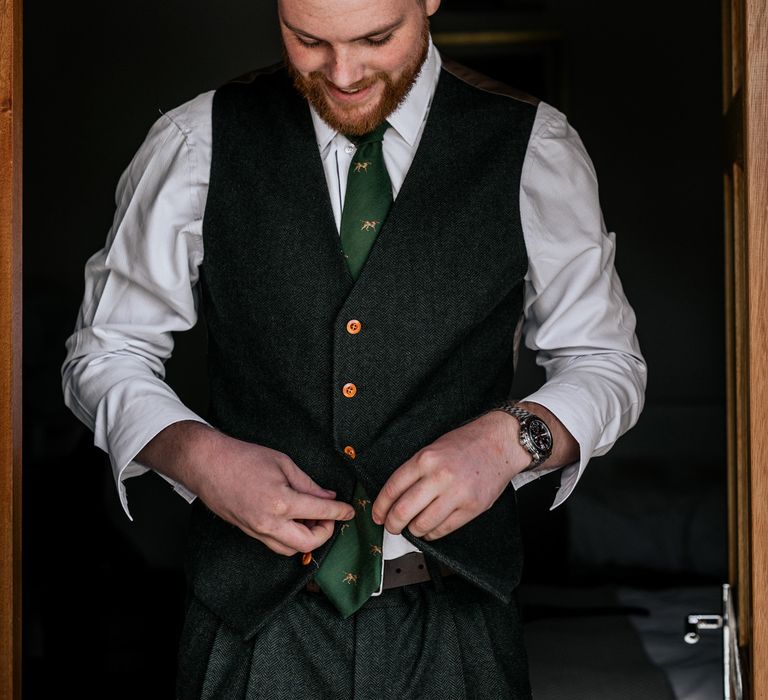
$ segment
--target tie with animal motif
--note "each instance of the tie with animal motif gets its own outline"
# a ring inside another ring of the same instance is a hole
[[[356,512],[355,519],[340,525],[340,533],[314,576],[320,588],[346,618],[358,610],[379,586],[381,582],[383,527],[374,523],[371,516],[372,504],[359,481],[355,487],[352,504]],[[385,122],[374,131],[355,140],[357,149],[349,170],[341,223],[341,241],[347,263],[353,279],[357,279],[392,204],[392,188],[383,158],[382,141],[389,124]]]
[[[341,220],[341,242],[351,275],[356,281],[393,202],[391,182],[386,169],[383,156],[382,141],[389,124],[385,121],[374,131],[364,136],[351,139],[358,145],[349,170],[344,205]]]

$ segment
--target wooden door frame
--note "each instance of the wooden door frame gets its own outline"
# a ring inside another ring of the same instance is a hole
[[[750,536],[751,569],[748,574],[751,590],[751,681],[753,698],[768,698],[768,168],[768,0],[746,0],[744,16],[744,140],[746,203],[746,250],[748,301],[748,402],[749,412],[748,435],[749,442]]]
[[[21,256],[22,226],[21,216],[22,204],[22,0],[0,0],[0,698],[14,700],[21,697],[21,369],[21,289],[22,279]]]
[[[768,200],[768,0],[724,0],[724,50],[731,51],[734,39],[727,26],[732,13],[738,14],[741,29],[736,39],[737,69],[725,79],[725,107],[730,122],[738,125],[737,151],[743,163],[744,199],[726,203],[730,218],[735,207],[743,206],[744,225],[741,230],[729,225],[726,240],[729,450],[730,482],[731,582],[735,584],[741,625],[740,637],[751,658],[750,698],[768,697],[768,202]],[[21,696],[21,415],[22,91],[22,0],[0,0],[0,698],[18,700]],[[735,79],[742,88],[739,98],[733,90]]]
[[[768,277],[768,126],[768,0],[747,0],[745,16],[745,165],[745,182],[747,193],[747,271],[749,295],[749,413],[751,520],[751,569],[750,573],[752,616],[751,657],[754,661],[752,670],[754,698],[768,698]]]
[[[728,140],[728,154],[725,178],[726,347],[728,414],[729,506],[729,577],[735,591],[739,626],[739,645],[743,653],[748,698],[768,698],[768,430],[768,245],[768,36],[768,0],[723,0],[723,102]]]

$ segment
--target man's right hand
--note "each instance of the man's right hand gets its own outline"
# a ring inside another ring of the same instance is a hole
[[[351,505],[335,500],[335,492],[320,487],[285,454],[265,447],[231,438],[201,423],[184,421],[167,427],[151,440],[137,456],[137,461],[181,483],[199,497],[212,511],[250,536],[261,541],[274,552],[287,556],[311,551],[326,542],[332,535],[335,520],[351,520],[356,513]]]

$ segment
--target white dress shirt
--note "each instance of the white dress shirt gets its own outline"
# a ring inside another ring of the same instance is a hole
[[[197,321],[199,267],[204,257],[203,225],[211,158],[211,91],[163,115],[154,125],[117,185],[115,217],[104,248],[86,262],[84,299],[62,368],[65,403],[95,434],[95,444],[109,454],[122,505],[129,516],[124,480],[148,470],[134,458],[164,427],[182,420],[206,421],[184,406],[164,380],[164,363],[174,348],[171,333],[190,329]],[[642,407],[647,371],[635,335],[635,319],[614,268],[615,235],[607,232],[601,215],[595,171],[578,135],[559,111],[542,102],[538,107],[523,167],[519,198],[523,232],[528,256],[523,315],[519,326],[527,346],[537,352],[537,362],[546,369],[547,383],[524,400],[540,403],[558,417],[580,445],[580,461],[565,467],[553,508],[562,503],[573,490],[590,457],[605,453],[636,421]],[[441,58],[431,43],[427,59],[408,97],[388,119],[392,128],[386,132],[382,149],[396,198],[417,149],[440,72]],[[354,145],[323,122],[313,110],[312,117],[338,229]],[[416,549],[402,537],[385,533],[383,555],[387,560]],[[545,472],[538,470],[517,475],[512,482],[515,489]],[[183,486],[165,477],[189,502],[196,497]]]

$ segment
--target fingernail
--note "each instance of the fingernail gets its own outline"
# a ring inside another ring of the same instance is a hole
[[[323,489],[328,495],[335,496],[336,494],[336,492],[332,490],[328,489]]]

